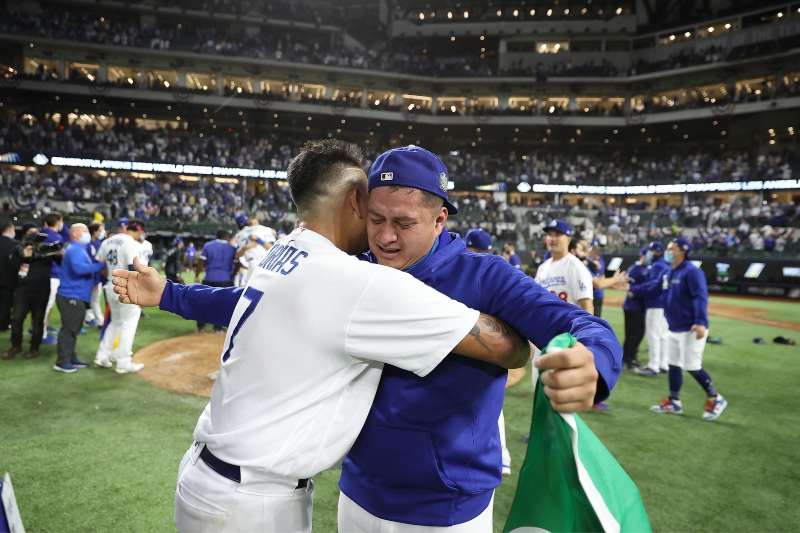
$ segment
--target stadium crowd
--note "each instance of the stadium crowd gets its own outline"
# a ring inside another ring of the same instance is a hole
[[[620,150],[568,152],[549,150],[511,150],[500,153],[463,149],[443,153],[442,158],[461,187],[504,181],[513,189],[519,182],[551,184],[626,185],[788,179],[796,177],[800,171],[800,157],[794,151],[775,151],[763,153],[733,149],[716,153],[694,152],[685,155],[667,154],[657,151],[640,154]],[[82,127],[77,123],[69,124],[64,120],[59,124],[47,119],[25,121],[0,118],[0,152],[39,152],[51,155],[187,164],[198,164],[284,170],[297,147],[298,141],[274,134],[259,135],[234,133],[218,133],[213,130],[168,127],[153,129],[140,128],[135,121],[118,119],[112,127],[102,128],[93,125]],[[365,149],[369,160],[382,150],[378,145]]]
[[[343,32],[319,31],[314,29],[267,27],[255,32],[198,21],[188,24],[164,19],[157,25],[147,25],[135,16],[116,15],[112,17],[63,9],[58,15],[46,17],[20,12],[11,12],[0,21],[0,32],[22,34],[45,38],[75,40],[107,45],[194,52],[198,53],[409,73],[431,76],[463,76],[488,77],[498,75],[532,77],[543,83],[549,77],[614,77],[622,74],[633,75],[773,53],[796,45],[796,39],[779,39],[768,43],[726,48],[719,46],[680,50],[665,60],[650,60],[640,57],[626,70],[605,60],[580,64],[562,61],[550,66],[540,64],[525,66],[520,59],[500,69],[496,49],[482,46],[481,53],[453,51],[450,39],[418,39],[374,40],[365,35],[360,44],[353,44],[344,37]],[[292,3],[248,2],[238,7],[227,1],[208,1],[197,7],[185,2],[184,7],[215,13],[219,11],[241,15],[274,16],[313,23],[317,25],[342,22],[343,17],[334,7],[323,13],[312,7],[296,6]]]

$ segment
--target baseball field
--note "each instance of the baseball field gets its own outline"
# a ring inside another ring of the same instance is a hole
[[[625,372],[613,393],[609,412],[584,414],[584,418],[640,486],[655,531],[791,531],[800,523],[800,510],[795,501],[800,485],[797,438],[800,425],[800,397],[793,388],[800,382],[800,347],[773,344],[776,335],[798,338],[800,325],[800,306],[796,303],[713,297],[712,303],[752,309],[761,322],[712,314],[710,335],[722,338],[722,344],[706,346],[705,365],[730,405],[722,417],[712,424],[701,420],[704,399],[700,388],[687,374],[682,395],[686,414],[680,417],[651,414],[647,408],[666,394],[666,377],[642,378]],[[177,464],[191,441],[192,430],[206,398],[170,392],[152,384],[139,375],[118,375],[108,370],[86,369],[68,376],[51,371],[56,347],[46,346],[37,360],[0,361],[0,473],[10,471],[24,523],[29,532],[114,531],[150,532],[175,530],[171,518]],[[510,505],[525,449],[522,439],[529,429],[531,394],[528,377],[507,392],[505,411],[509,445],[513,458],[512,475],[505,479],[495,495],[495,529],[500,532]],[[147,310],[136,337],[135,349],[194,331],[194,324],[155,310]],[[330,471],[316,478],[314,529],[320,532],[335,532],[338,471]],[[96,330],[80,336],[77,349],[81,358],[91,362],[99,339]],[[618,306],[606,305],[605,316],[622,336],[622,313]],[[9,348],[7,332],[0,339],[0,351]],[[764,337],[766,344],[753,344],[753,337]],[[783,322],[784,328],[763,324]],[[643,342],[641,356],[647,357]]]

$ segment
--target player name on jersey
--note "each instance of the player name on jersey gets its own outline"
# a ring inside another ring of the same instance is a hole
[[[279,273],[283,275],[287,275],[294,271],[299,265],[301,259],[308,257],[308,252],[301,250],[287,243],[288,244],[277,244],[271,248],[269,252],[259,263],[259,267],[271,271]]]

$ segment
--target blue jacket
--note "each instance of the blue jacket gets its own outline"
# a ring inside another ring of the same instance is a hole
[[[95,275],[104,268],[104,263],[93,262],[86,250],[85,245],[72,240],[67,247],[62,262],[60,273],[60,282],[58,294],[65,298],[79,300],[89,303],[91,299],[91,292],[95,282]]]
[[[503,403],[506,371],[498,367],[452,354],[424,379],[386,364],[371,411],[361,433],[344,462],[339,486],[345,494],[371,513],[387,519],[414,524],[444,526],[467,522],[485,510],[501,477],[501,454],[497,420]],[[441,292],[472,307],[501,318],[540,347],[545,345],[554,335],[569,331],[593,352],[600,377],[596,401],[604,400],[620,375],[621,349],[613,331],[606,322],[552,296],[532,279],[497,256],[470,253],[459,237],[444,231],[435,250],[407,271]],[[189,319],[227,324],[242,288],[217,289],[168,283],[159,307]]]
[[[630,311],[645,311],[644,299],[635,295],[632,291],[629,291],[623,303],[623,310]],[[646,279],[647,273],[647,267],[636,263],[629,267],[627,273],[632,285],[640,284]]]
[[[202,256],[205,263],[205,281],[218,282],[227,282],[231,281],[233,277],[234,261],[236,250],[231,244],[224,240],[216,239],[205,244],[202,251]]]
[[[665,289],[664,278],[669,272],[670,266],[661,256],[652,262],[648,267],[647,272],[647,276],[644,282],[631,286],[630,291],[637,297],[643,299],[645,309],[656,308],[664,308],[663,293]]]
[[[372,408],[358,439],[343,463],[340,487],[345,494],[369,512],[384,519],[417,525],[446,526],[467,522],[485,510],[501,477],[501,451],[497,420],[503,405],[506,371],[496,366],[452,354],[424,379],[386,364]],[[605,383],[600,386],[597,401],[604,399],[619,374],[620,350],[613,332],[606,323],[548,293],[533,280],[497,256],[468,252],[463,241],[456,235],[444,232],[435,251],[407,271],[412,275],[441,292],[473,308],[503,319],[538,346],[543,346],[558,333],[570,331],[595,353],[597,368]]]
[[[50,244],[48,243],[63,242],[67,242],[60,233],[47,227],[43,227],[42,232],[48,235],[44,242]],[[51,262],[51,271],[50,278],[60,278],[61,262],[57,258]]]
[[[587,266],[593,277],[605,277],[606,269],[606,263],[603,257],[599,256],[596,264],[593,260],[587,260]],[[600,300],[604,298],[604,289],[599,289],[595,288],[593,291],[593,300]]]
[[[675,332],[682,332],[689,331],[692,325],[701,325],[708,327],[707,307],[708,303],[708,292],[705,274],[687,259],[669,273],[669,284],[665,296],[664,312],[670,331]]]

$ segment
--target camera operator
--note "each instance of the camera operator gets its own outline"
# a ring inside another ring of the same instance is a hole
[[[29,350],[23,357],[30,359],[38,356],[44,328],[44,316],[50,291],[50,283],[51,265],[55,257],[60,256],[61,245],[44,243],[48,235],[38,233],[40,229],[32,224],[25,224],[22,231],[22,240],[12,253],[9,262],[9,268],[17,277],[14,293],[11,334],[11,347],[2,357],[9,360],[22,351],[23,327],[26,317],[30,312],[32,333]]]
[[[9,329],[10,325],[14,289],[16,285],[16,271],[11,268],[10,264],[10,260],[13,253],[17,248],[19,244],[15,239],[15,227],[13,222],[9,219],[5,219],[0,222],[0,334]]]

